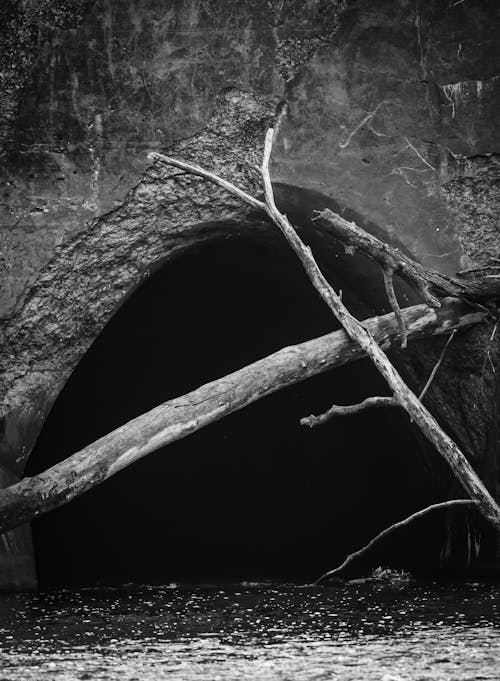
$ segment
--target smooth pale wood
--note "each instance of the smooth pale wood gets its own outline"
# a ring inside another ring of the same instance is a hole
[[[218,380],[206,384],[184,396],[170,400],[132,420],[37,476],[24,479],[12,486],[0,491],[0,532],[11,529],[64,504],[102,482],[124,468],[161,447],[184,437],[264,397],[298,382],[366,356],[364,350],[341,329],[330,334],[294,346],[290,346]],[[409,340],[448,334],[455,330],[485,321],[485,313],[470,308],[457,299],[447,299],[438,311],[423,305],[413,306],[402,311]],[[363,321],[364,325],[376,343],[382,348],[388,349],[399,342],[399,327],[392,313]]]

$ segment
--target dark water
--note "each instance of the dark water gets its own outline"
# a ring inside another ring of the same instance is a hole
[[[453,680],[500,679],[500,586],[482,584],[393,586],[373,584],[327,588],[245,583],[237,585],[194,587],[128,587],[1,596],[0,601],[0,680],[58,679],[171,680],[295,679],[382,680],[387,681],[437,679]]]

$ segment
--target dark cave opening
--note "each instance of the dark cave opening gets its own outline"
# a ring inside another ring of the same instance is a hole
[[[313,430],[300,427],[299,417],[326,409],[333,401],[345,405],[375,394],[388,394],[383,381],[369,362],[361,361],[311,379],[267,398],[143,459],[79,498],[33,522],[37,569],[41,586],[128,582],[212,581],[273,578],[308,581],[333,566],[389,524],[438,499],[446,477],[439,463],[429,465],[427,448],[404,414],[394,410],[374,410],[337,420]],[[56,401],[30,458],[27,475],[38,473],[137,415],[166,400],[226,374],[284,346],[326,333],[339,327],[284,244],[279,253],[257,240],[234,238],[203,246],[158,269],[120,308],[80,362]],[[432,518],[392,537],[355,566],[358,571],[381,564],[421,571],[437,569],[444,536],[444,519]],[[346,290],[354,306],[364,307],[359,292]]]

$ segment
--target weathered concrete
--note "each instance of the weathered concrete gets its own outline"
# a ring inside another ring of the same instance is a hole
[[[496,121],[500,100],[499,56],[496,48],[500,8],[494,0],[424,3],[419,0],[343,2],[315,0],[305,3],[257,0],[221,1],[178,0],[167,5],[159,0],[45,1],[6,5],[3,11],[4,47],[2,58],[3,95],[0,99],[0,129],[3,135],[0,255],[3,266],[0,313],[3,318],[0,367],[2,371],[0,463],[19,477],[45,416],[68,374],[119,304],[155,263],[203,240],[222,235],[228,218],[247,223],[247,212],[231,198],[197,180],[146,161],[146,151],[158,148],[210,167],[258,192],[257,175],[246,162],[259,163],[265,129],[281,123],[272,169],[275,180],[320,192],[390,236],[398,237],[424,263],[447,273],[498,253],[498,195],[500,135]],[[485,477],[494,478],[493,454],[485,451],[484,436],[471,437],[471,421],[490,425],[495,384],[483,361],[496,363],[496,336],[487,352],[491,330],[474,335],[472,365],[456,378],[470,396],[459,400],[446,381],[442,387],[444,403],[452,404],[457,436],[470,446],[470,454],[484,460]]]

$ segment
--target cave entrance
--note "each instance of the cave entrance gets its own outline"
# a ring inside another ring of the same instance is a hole
[[[439,497],[437,467],[429,468],[425,446],[405,415],[397,411],[379,409],[340,419],[313,430],[299,426],[299,417],[326,409],[333,402],[348,404],[374,394],[388,394],[381,378],[368,361],[361,361],[309,380],[271,396],[143,459],[79,498],[33,523],[36,561],[41,586],[94,583],[230,580],[273,578],[308,581],[334,565],[384,527]],[[142,412],[283,347],[339,328],[285,243],[273,248],[260,239],[237,237],[201,246],[158,268],[122,305],[75,369],[51,411],[29,462],[28,475],[40,472]],[[413,568],[437,566],[444,529],[436,517],[394,537],[366,559],[371,563]],[[368,310],[362,294],[330,276],[358,313]],[[368,293],[380,290],[378,281]]]

